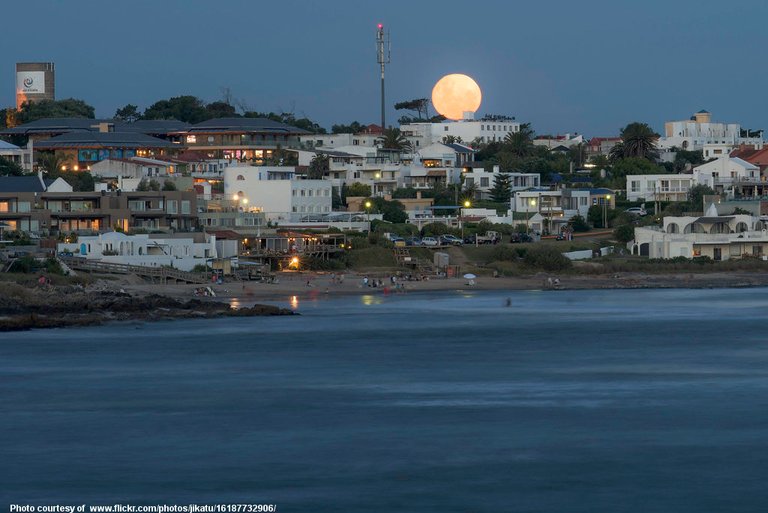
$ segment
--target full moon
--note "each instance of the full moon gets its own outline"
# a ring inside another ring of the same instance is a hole
[[[432,102],[437,112],[449,119],[454,120],[462,120],[464,112],[474,112],[479,109],[482,99],[482,95],[479,85],[470,77],[463,74],[450,74],[443,77],[437,82],[432,91]]]

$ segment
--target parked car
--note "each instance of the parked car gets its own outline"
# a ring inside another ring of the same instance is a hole
[[[438,240],[436,238],[432,237],[423,237],[421,240],[421,245],[426,246],[438,246],[439,244]]]
[[[510,242],[513,243],[523,243],[532,242],[533,238],[529,235],[525,233],[515,233],[510,236]]]
[[[405,238],[405,242],[406,246],[421,246],[422,244],[422,239],[418,237],[410,237],[406,239]]]
[[[632,207],[625,210],[626,213],[631,215],[642,216],[646,216],[647,212],[644,208],[640,207]]]
[[[453,235],[447,234],[441,235],[438,239],[441,245],[463,245],[463,240]]]

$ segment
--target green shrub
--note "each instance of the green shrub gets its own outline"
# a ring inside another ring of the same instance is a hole
[[[552,247],[542,246],[540,247],[533,247],[529,248],[524,257],[524,261],[527,266],[548,271],[562,271],[572,268],[572,262],[557,249]]]

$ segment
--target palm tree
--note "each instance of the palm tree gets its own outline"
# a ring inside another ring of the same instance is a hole
[[[479,189],[476,183],[473,180],[470,184],[465,182],[464,187],[462,193],[462,198],[466,200],[474,201],[479,193]]]
[[[383,130],[383,135],[377,139],[381,143],[383,149],[399,151],[400,152],[411,150],[411,144],[398,128],[388,128]]]
[[[317,154],[310,162],[307,174],[307,179],[322,179],[326,176],[330,169],[330,165],[329,156],[324,154]]]
[[[611,149],[610,158],[614,161],[632,157],[645,158],[652,161],[658,159],[658,152],[656,146],[659,135],[645,123],[634,122],[629,124],[621,130],[621,142],[616,145]]]
[[[63,168],[69,164],[69,158],[62,155],[51,152],[47,152],[40,155],[37,160],[38,166],[44,170],[48,175],[51,178],[58,176],[60,172],[64,170]]]
[[[535,133],[531,127],[530,123],[523,123],[517,132],[508,133],[504,140],[504,142],[506,149],[518,157],[523,158],[532,154],[534,150],[533,140]]]

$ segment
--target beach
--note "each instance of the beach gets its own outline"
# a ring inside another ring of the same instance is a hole
[[[681,273],[650,274],[642,273],[587,274],[582,275],[539,272],[531,275],[511,277],[480,276],[470,281],[461,277],[454,278],[432,277],[410,281],[397,278],[394,284],[386,273],[345,273],[341,281],[338,274],[328,273],[279,273],[275,283],[259,282],[227,282],[209,285],[217,296],[210,299],[227,300],[234,298],[244,298],[254,301],[280,301],[292,296],[307,297],[382,294],[477,290],[566,290],[611,289],[678,288],[723,288],[768,286],[768,273],[741,272]],[[135,295],[160,294],[180,299],[193,297],[200,285],[165,284],[123,284],[124,291]],[[373,280],[381,280],[382,285],[371,286]],[[363,284],[368,276],[368,285]]]

